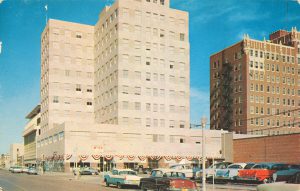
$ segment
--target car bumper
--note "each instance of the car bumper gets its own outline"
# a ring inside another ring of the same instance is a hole
[[[199,191],[197,189],[193,189],[183,188],[169,188],[168,191]]]
[[[139,186],[140,185],[140,181],[136,180],[126,180],[128,181],[124,181],[124,185],[134,185]]]

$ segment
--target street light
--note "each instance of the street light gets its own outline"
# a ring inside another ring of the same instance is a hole
[[[202,176],[202,191],[206,191],[206,173],[205,164],[206,160],[205,151],[205,136],[204,132],[205,132],[204,130],[206,125],[207,119],[204,115],[201,119],[202,133],[202,173],[203,171]]]

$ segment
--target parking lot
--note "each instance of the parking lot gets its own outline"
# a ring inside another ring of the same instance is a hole
[[[117,191],[121,189],[119,189],[113,186],[109,187],[106,187],[103,182],[102,175],[88,176],[81,176],[79,179],[74,176],[75,175],[63,173],[47,173],[43,175],[29,175],[21,173],[22,174],[14,174],[9,172],[5,170],[0,170],[0,186],[6,191],[40,191],[42,187],[44,191],[80,191],[84,190],[107,191]],[[242,191],[255,190],[255,186],[251,185],[233,185],[229,184],[223,185],[217,185],[207,184],[207,190],[221,191],[228,190],[238,190]],[[131,191],[140,190],[139,188],[127,187],[121,190],[125,191]],[[199,191],[201,189],[200,184],[198,184]]]

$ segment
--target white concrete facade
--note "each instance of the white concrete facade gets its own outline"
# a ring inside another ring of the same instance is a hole
[[[100,162],[99,157],[112,157],[111,161],[122,167],[121,163],[142,163],[155,160],[165,164],[187,160],[200,159],[202,144],[202,133],[200,129],[190,129],[190,53],[188,19],[188,12],[173,9],[169,8],[169,0],[118,0],[111,6],[103,9],[95,26],[86,25],[50,19],[42,34],[41,43],[41,133],[37,139],[37,153],[38,163],[51,170],[62,171],[68,171],[71,163],[86,162],[94,165]],[[221,131],[206,131],[207,143],[209,147],[207,154],[209,158],[221,158]]]
[[[10,145],[10,166],[19,165],[23,165],[24,148],[24,145],[21,143],[15,143]]]
[[[163,4],[159,1],[133,0],[118,0],[110,7],[105,7],[99,16],[99,20],[95,26],[95,47],[94,51],[95,59],[95,119],[97,123],[127,125],[132,125],[145,127],[168,128],[189,128],[190,117],[189,113],[190,79],[189,46],[188,13],[183,11],[176,10],[169,8],[169,0]]]
[[[26,117],[28,120],[27,124],[26,124],[23,132],[24,144],[24,165],[28,166],[35,165],[36,163],[37,156],[36,149],[36,145],[37,141],[36,139],[38,135],[40,132],[40,120],[41,116],[40,109],[40,105],[37,105]]]
[[[93,115],[93,74],[94,70],[93,65],[93,41],[94,27],[92,26],[55,20],[50,19],[41,36],[41,134],[45,133],[52,128],[59,124],[69,120],[70,121],[85,122],[85,121],[92,122],[94,118]]]

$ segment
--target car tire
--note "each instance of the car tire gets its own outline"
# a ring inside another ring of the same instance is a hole
[[[118,182],[117,185],[118,188],[121,189],[123,188],[123,185]]]
[[[140,187],[142,191],[147,191],[147,190],[144,185],[143,182]]]
[[[110,185],[107,181],[108,180],[105,180],[106,186],[107,187],[111,186]]]

